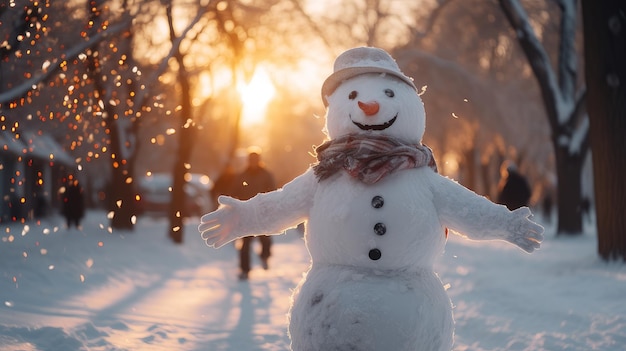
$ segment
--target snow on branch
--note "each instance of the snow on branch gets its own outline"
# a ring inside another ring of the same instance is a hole
[[[520,44],[537,79],[547,109],[549,120],[553,130],[558,130],[568,122],[574,108],[574,102],[571,97],[563,95],[555,73],[551,65],[549,56],[538,39],[530,24],[528,16],[523,7],[518,0],[500,0],[500,4],[507,18],[517,35]]]
[[[572,99],[575,95],[576,88],[577,64],[577,54],[575,48],[576,26],[576,1],[566,0],[560,0],[558,3],[562,12],[561,21],[558,68],[559,70],[559,82],[561,91],[563,98],[567,100]]]
[[[586,145],[589,134],[589,130],[590,126],[589,118],[584,118],[574,132],[571,138],[569,146],[569,153],[573,155],[574,154],[581,154],[582,152],[586,152]]]

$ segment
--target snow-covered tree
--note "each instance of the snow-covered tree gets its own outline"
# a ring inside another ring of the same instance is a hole
[[[555,70],[552,65],[552,61],[535,32],[526,11],[518,0],[499,0],[501,7],[514,30],[520,45],[528,58],[528,62],[538,82],[552,133],[551,137],[555,152],[557,180],[558,214],[557,234],[582,234],[582,201],[581,180],[582,168],[589,145],[589,121],[584,108],[585,88],[577,85],[577,54],[575,45],[576,31],[577,0],[560,0],[556,1],[561,11],[559,51]]]
[[[109,159],[110,169],[106,197],[112,229],[132,229],[138,210],[135,205],[137,201],[136,180],[134,167],[139,147],[139,122],[152,110],[156,110],[152,97],[160,85],[159,78],[169,67],[169,60],[173,57],[190,28],[185,28],[180,36],[171,40],[171,49],[144,73],[135,57],[134,33],[143,33],[142,27],[148,27],[152,20],[149,16],[162,5],[153,1],[123,1],[121,7],[111,5],[111,1],[101,0],[54,4],[25,0],[11,7],[0,6],[2,18],[13,18],[12,27],[6,28],[5,41],[0,47],[4,65],[0,71],[0,105],[2,112],[2,121],[17,121],[21,127],[32,127],[52,133],[74,133],[68,141],[82,169],[88,174],[94,159]],[[109,173],[100,171],[96,174],[100,178],[108,178]],[[88,149],[84,155],[78,149],[80,145]],[[67,125],[69,129],[55,128],[60,125]],[[24,115],[36,116],[24,119]],[[21,76],[28,79],[15,79]]]
[[[94,100],[99,107],[102,117],[110,136],[110,156],[112,177],[109,188],[109,205],[112,229],[133,229],[137,211],[137,201],[133,170],[135,154],[138,142],[137,137],[137,125],[134,121],[135,117],[132,113],[127,113],[133,109],[129,106],[136,87],[136,76],[131,73],[130,67],[134,66],[132,51],[132,31],[127,30],[121,35],[111,39],[108,46],[96,45],[87,50],[88,74],[93,82],[94,90]],[[86,4],[88,16],[87,35],[91,36],[105,29],[110,20],[109,11],[106,0],[93,0]]]
[[[130,72],[130,60],[121,59],[124,50],[117,44],[123,43],[132,24],[131,18],[127,16],[104,17],[102,1],[94,1],[87,6],[78,2],[58,3],[31,1],[20,1],[3,8],[1,12],[15,26],[7,28],[2,45],[3,63],[0,100],[3,121],[14,121],[23,129],[33,129],[66,139],[66,147],[73,151],[81,148],[90,148],[84,155],[75,155],[79,169],[85,170],[90,162],[106,154],[126,172],[120,183],[126,185],[131,176],[126,170],[133,164],[124,152],[126,148],[135,146],[131,130],[115,123],[125,121],[117,116],[124,114],[123,107],[115,108],[115,105],[124,105],[125,98],[108,89],[115,84],[126,86],[125,82],[134,81],[132,72],[122,79],[123,72]],[[124,215],[113,216],[112,227],[117,228],[116,221],[125,218],[123,228],[129,227],[134,211],[130,211]],[[124,200],[124,207],[134,202],[133,191],[122,191],[123,187],[113,187],[128,195],[128,201]],[[117,58],[126,64],[118,64],[114,70],[106,61],[118,62],[112,53],[117,51]],[[116,142],[118,136],[124,137],[122,142]],[[108,45],[100,45],[106,41]],[[112,200],[117,202],[114,195]]]
[[[408,44],[393,50],[398,62],[407,74],[413,77],[418,86],[428,86],[423,98],[428,116],[428,126],[425,141],[446,166],[442,171],[458,180],[465,186],[493,199],[497,198],[501,164],[507,159],[514,161],[534,187],[531,205],[536,205],[553,178],[554,160],[548,126],[540,99],[540,95],[523,53],[517,46],[517,40],[510,36],[510,27],[497,2],[477,0],[443,1],[435,8],[429,11],[430,17],[422,18],[420,13],[415,13],[416,27]],[[546,31],[543,41],[554,41],[555,34]],[[545,12],[547,7],[542,5],[531,9],[532,13]],[[537,24],[544,27],[548,19],[543,19]]]
[[[590,119],[591,146],[593,151],[593,160],[598,240],[598,252],[604,260],[626,260],[626,185],[625,181],[626,177],[626,3],[622,0],[607,0],[600,2],[589,0],[582,0],[585,44],[585,73],[588,90],[587,107]]]
[[[180,113],[178,149],[174,164],[173,174],[172,195],[169,212],[169,220],[170,224],[169,233],[170,238],[176,243],[182,243],[183,239],[183,218],[186,214],[185,201],[185,175],[189,169],[190,160],[196,133],[196,128],[193,118],[191,92],[189,74],[184,61],[185,56],[180,47],[176,47],[173,55],[176,60],[177,66],[177,81],[180,86]],[[178,37],[174,25],[174,21],[172,5],[172,0],[163,2],[165,6],[170,40],[174,43]],[[204,9],[200,9],[191,23],[195,25],[207,10],[206,5]]]

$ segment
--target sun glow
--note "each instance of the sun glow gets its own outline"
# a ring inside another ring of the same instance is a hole
[[[248,84],[238,84],[238,90],[243,102],[242,119],[242,125],[246,126],[262,124],[264,120],[268,104],[275,95],[275,88],[270,78],[265,69],[259,66],[256,70]]]

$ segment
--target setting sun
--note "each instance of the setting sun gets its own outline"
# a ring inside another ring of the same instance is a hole
[[[262,68],[257,68],[252,78],[248,84],[240,84],[238,89],[243,102],[242,121],[244,126],[249,126],[252,124],[259,124],[263,122],[268,104],[275,94],[275,88],[267,72]]]

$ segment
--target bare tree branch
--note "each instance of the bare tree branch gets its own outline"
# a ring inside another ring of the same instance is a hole
[[[589,144],[590,120],[584,116],[584,91],[576,97],[576,53],[574,48],[576,29],[576,0],[556,0],[562,13],[560,26],[559,53],[557,67],[559,76],[557,77],[546,52],[534,33],[527,15],[519,0],[499,0],[501,7],[513,29],[533,71],[541,92],[551,129],[556,162],[558,207],[558,234],[579,234],[582,230],[582,218],[579,206],[582,198],[581,183],[581,172]]]
[[[321,39],[324,43],[327,49],[332,53],[332,44],[329,42],[324,30],[321,29],[318,25],[306,12],[303,8],[299,0],[290,0],[295,7],[298,12],[303,15],[310,26],[313,30]]]
[[[166,56],[161,60],[159,65],[156,70],[154,70],[152,74],[146,81],[142,82],[145,88],[143,89],[141,94],[137,94],[133,102],[133,105],[136,110],[140,110],[150,93],[150,88],[158,79],[169,66],[169,59],[175,56],[179,50],[181,44],[189,32],[202,18],[211,8],[208,6],[201,6],[200,9],[194,18],[176,39],[172,40],[172,46]]]
[[[75,58],[86,50],[96,45],[106,39],[112,36],[130,28],[132,24],[132,20],[128,17],[125,21],[109,26],[107,30],[98,33],[87,40],[72,47],[62,54],[60,58],[55,58],[49,67],[42,69],[41,74],[35,76],[31,78],[11,89],[5,92],[0,93],[0,104],[13,101],[22,97],[31,90],[36,89],[37,85],[46,80],[52,75],[56,73],[62,66],[64,62]]]
[[[562,97],[565,99],[570,100],[575,98],[576,82],[577,71],[575,43],[576,19],[576,1],[566,0],[559,0],[558,3],[562,13],[561,19],[558,68],[559,70],[559,85],[561,89]]]
[[[439,0],[438,4],[427,18],[427,22],[422,30],[413,29],[411,35],[415,40],[421,40],[429,34],[433,29],[435,24],[443,12],[449,5],[456,0]]]
[[[590,132],[587,121],[589,120],[589,116],[587,110],[587,91],[586,86],[583,86],[578,93],[575,99],[576,102],[572,120],[577,129],[585,128],[586,129],[585,133],[581,139],[581,141],[579,149],[582,154],[586,154],[590,147],[591,140],[590,139]]]
[[[531,26],[526,13],[518,0],[499,0],[501,7],[511,25],[516,33],[519,42],[537,79],[547,111],[549,122],[553,131],[559,131],[564,121],[561,120],[565,114],[559,109],[565,104],[561,104],[562,98],[556,76],[551,66],[549,56],[536,36]]]

